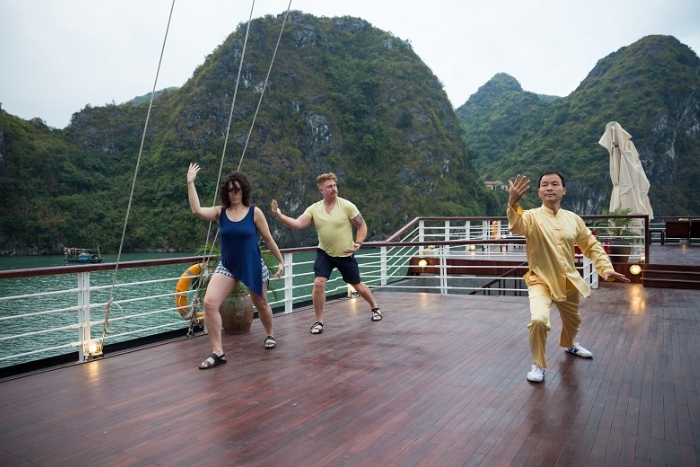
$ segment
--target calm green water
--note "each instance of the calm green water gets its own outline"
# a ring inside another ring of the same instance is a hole
[[[124,341],[189,326],[176,310],[173,293],[178,279],[190,264],[182,264],[118,270],[116,287],[111,289],[115,271],[99,271],[90,273],[90,304],[106,304],[112,296],[113,303],[144,297],[148,298],[113,306],[109,309],[110,317],[118,321],[108,326],[106,344]],[[51,350],[37,354],[2,360],[6,357],[76,342],[80,339],[78,329],[56,330],[60,328],[77,324],[77,311],[66,309],[78,306],[78,294],[74,291],[54,295],[10,300],[0,300],[0,318],[12,318],[0,320],[0,367],[77,351],[76,347]],[[7,297],[73,289],[77,287],[77,273],[59,275],[0,280],[0,297]],[[310,299],[314,253],[304,253],[294,256],[295,263],[307,263],[294,265],[294,297],[301,297],[295,301]],[[31,257],[0,257],[0,270],[52,267],[66,265],[63,256],[35,256]],[[122,254],[120,262],[193,256],[189,254],[151,253],[147,254]],[[100,338],[104,330],[103,323],[107,309],[103,306],[91,309],[91,321],[101,323],[91,328],[91,336]],[[159,281],[152,283],[123,287],[117,285],[145,281]],[[273,280],[270,287],[280,289],[284,286],[283,280]],[[116,255],[103,255],[105,263],[116,262]],[[283,299],[282,293],[278,293],[276,297],[269,295],[270,302]],[[32,334],[18,339],[1,339],[25,334]],[[342,284],[336,271],[333,277],[335,283]],[[135,332],[126,336],[112,336],[125,332]],[[164,326],[156,330],[144,330],[155,326]],[[64,310],[64,311],[36,314],[42,312]],[[19,316],[34,313],[34,316]],[[44,330],[55,330],[47,334]],[[328,291],[334,287],[329,284]]]
[[[17,318],[0,321],[0,339],[9,336],[32,334],[21,338],[0,341],[0,358],[46,348],[50,348],[79,341],[79,333],[77,329],[55,330],[64,327],[76,325],[78,313],[73,309],[51,313],[36,314],[41,312],[63,310],[78,305],[78,294],[74,291],[49,296],[29,297],[17,300],[0,300],[0,318],[13,317]],[[177,279],[189,264],[118,270],[116,283],[121,284],[170,278],[168,281],[112,289],[113,271],[90,272],[90,287],[105,286],[105,289],[90,291],[90,303],[107,303],[112,295],[114,301],[169,294],[173,292]],[[119,319],[108,330],[108,335],[134,331],[140,331],[134,335],[107,338],[106,343],[118,342],[188,326],[175,310],[167,310],[174,307],[174,296],[168,296],[126,303],[110,308],[110,317]],[[77,274],[71,274],[0,280],[0,297],[6,297],[72,289],[77,288]],[[0,270],[50,267],[66,265],[63,256],[34,256],[30,257],[0,257]],[[64,348],[33,355],[26,355],[18,358],[0,360],[0,366],[7,366],[61,354],[75,352],[78,348]],[[187,254],[152,253],[148,254],[123,254],[120,262],[192,256]],[[91,320],[102,322],[107,308],[102,306],[91,310]],[[101,337],[104,325],[92,326],[91,337]],[[116,262],[116,255],[103,255],[105,262]],[[141,331],[146,328],[163,325],[167,327],[156,331]],[[34,312],[34,316],[19,317]],[[51,329],[56,331],[46,333],[40,332]]]
[[[76,291],[79,277],[76,273],[0,280],[0,298],[51,292],[61,292],[53,295],[0,301],[0,368],[77,351],[77,347],[54,349],[37,354],[8,358],[15,355],[28,353],[40,349],[48,349],[79,341],[78,311],[68,309],[78,307],[78,295]],[[100,323],[91,327],[91,338],[101,338],[104,331],[104,323],[106,312],[114,322],[107,327],[105,344],[109,344],[188,327],[188,323],[179,314],[175,308],[174,290],[180,276],[191,263],[118,270],[116,287],[112,288],[114,270],[90,272],[90,304],[101,304],[91,310],[91,321]],[[313,281],[313,263],[315,252],[294,254],[293,277],[294,303],[310,300]],[[62,256],[0,257],[0,270],[54,267],[68,264]],[[145,253],[141,254],[123,254],[119,262],[194,256],[194,254]],[[274,303],[283,300],[284,279],[271,281],[270,290],[280,290],[267,296],[274,307],[283,307],[283,303]],[[335,270],[325,290],[330,294],[342,294],[346,286]],[[116,262],[116,255],[105,254],[104,263]],[[152,280],[150,283],[120,287],[120,285]],[[113,305],[108,310],[105,305],[111,298]],[[192,291],[187,301],[191,304],[194,295]],[[370,259],[359,257],[361,265]],[[10,336],[23,336],[19,338],[7,339]],[[69,325],[74,329],[60,329]],[[117,334],[132,333],[123,337]]]

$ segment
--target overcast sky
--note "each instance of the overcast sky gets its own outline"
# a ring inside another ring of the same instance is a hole
[[[515,77],[525,90],[543,94],[565,96],[573,92],[599,59],[650,34],[672,35],[700,54],[700,0],[494,0],[486,3],[467,0],[293,0],[292,9],[319,16],[355,16],[366,20],[373,25],[411,43],[415,51],[442,82],[454,107],[458,107],[499,71]],[[152,90],[173,0],[0,0],[0,103],[5,111],[25,119],[39,117],[52,127],[63,128],[69,123],[71,115],[85,107],[124,102]],[[205,58],[250,16],[253,0],[176,0],[157,88],[183,85]],[[284,13],[290,0],[256,0],[252,17]]]

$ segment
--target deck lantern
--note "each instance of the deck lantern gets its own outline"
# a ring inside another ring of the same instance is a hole
[[[95,358],[99,357],[103,355],[102,346],[101,342],[93,339],[89,341],[84,344],[84,353],[87,358]]]
[[[359,292],[355,291],[357,290],[350,284],[347,284],[347,297],[350,298],[354,298],[359,296]]]
[[[641,266],[639,264],[635,264],[630,267],[630,273],[634,275],[639,275],[642,270]]]

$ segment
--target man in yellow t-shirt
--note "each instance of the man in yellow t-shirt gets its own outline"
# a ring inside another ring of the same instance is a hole
[[[546,338],[550,328],[550,312],[553,303],[560,313],[562,328],[559,343],[569,353],[586,358],[592,358],[592,353],[575,341],[581,322],[579,311],[579,294],[590,296],[590,289],[574,266],[574,244],[578,245],[583,254],[591,259],[599,275],[606,281],[618,280],[624,282],[631,282],[625,275],[615,272],[606,253],[580,217],[572,212],[560,208],[562,198],[566,194],[565,179],[561,172],[551,171],[540,175],[538,194],[543,202],[542,207],[523,211],[518,202],[530,187],[530,180],[518,174],[514,182],[510,181],[509,202],[507,213],[510,231],[527,238],[526,249],[529,269],[524,277],[527,284],[530,303],[531,320],[529,324],[529,340],[533,361],[532,369],[526,376],[530,382],[543,382],[546,366],[545,353]]]
[[[338,196],[337,177],[331,172],[317,176],[317,184],[324,199],[311,205],[296,219],[282,214],[276,200],[272,200],[271,207],[274,214],[287,226],[296,230],[308,227],[313,221],[317,231],[319,242],[314,268],[315,277],[312,296],[316,318],[316,322],[311,327],[311,334],[320,334],[323,330],[323,312],[326,300],[325,291],[326,284],[334,268],[338,269],[346,283],[350,284],[371,306],[372,321],[382,320],[382,315],[369,287],[361,282],[358,264],[354,254],[361,246],[367,234],[367,226],[358,209],[352,202]],[[353,241],[353,225],[357,229],[356,240]]]

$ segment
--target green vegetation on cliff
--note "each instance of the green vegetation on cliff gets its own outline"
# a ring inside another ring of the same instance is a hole
[[[544,170],[553,168],[561,170],[567,175],[567,184],[571,187],[564,201],[565,206],[582,213],[601,213],[601,207],[608,207],[612,186],[609,176],[609,158],[607,150],[598,144],[608,122],[617,121],[631,134],[647,176],[651,183],[650,200],[656,215],[700,215],[700,199],[697,195],[697,180],[700,174],[700,60],[693,51],[671,36],[648,36],[600,60],[579,87],[570,95],[553,101],[522,90],[516,79],[503,74],[495,76],[456,111],[462,123],[467,144],[479,152],[473,163],[483,179],[508,179],[521,172],[535,178]],[[530,193],[529,201],[535,203],[535,193]]]
[[[340,178],[340,195],[353,200],[363,213],[374,239],[385,238],[415,216],[500,214],[495,198],[481,186],[469,160],[473,155],[461,137],[461,126],[438,80],[413,51],[409,44],[356,18],[319,18],[296,12],[290,16],[241,167],[254,182],[254,202],[267,212],[271,198],[278,198],[284,212],[296,216],[309,204],[321,198],[314,180],[319,173],[334,171]],[[25,122],[0,110],[0,183],[12,183],[12,192],[0,214],[0,250],[6,252],[55,252],[65,245],[90,247],[98,243],[105,252],[118,248],[150,95],[126,104],[88,107],[74,114],[66,130],[49,129],[39,121]],[[204,241],[207,226],[189,213],[184,175],[191,160],[203,166],[197,185],[203,203],[210,204],[213,198],[246,29],[241,27],[212,52],[184,86],[156,95],[138,175],[126,238],[126,251],[161,249],[192,251]],[[224,163],[223,172],[236,170],[246,141],[283,19],[268,15],[252,22]],[[268,218],[281,247],[316,244],[314,229],[295,232]]]

